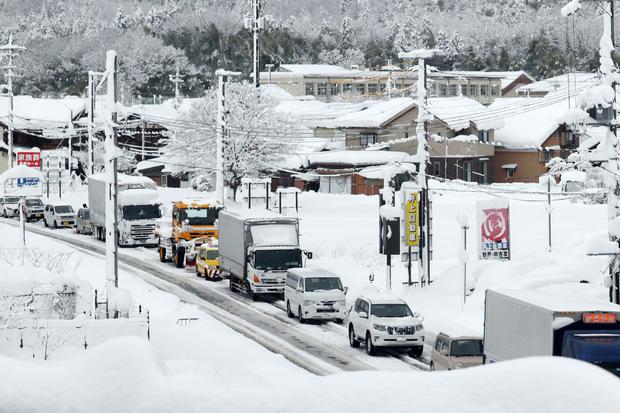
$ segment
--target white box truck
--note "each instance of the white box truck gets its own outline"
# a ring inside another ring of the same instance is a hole
[[[155,234],[157,220],[162,217],[155,183],[147,177],[133,176],[118,174],[118,246],[158,246],[158,238]],[[89,212],[92,234],[101,241],[105,238],[105,194],[106,178],[105,174],[95,174],[88,177]]]
[[[276,294],[281,295],[284,291],[287,270],[291,268],[298,268],[303,266],[303,254],[310,258],[313,254],[301,250],[299,244],[299,220],[295,217],[288,217],[266,210],[225,210],[220,212],[218,221],[219,233],[219,249],[222,272],[229,277],[231,289],[243,292],[255,299],[260,295]]]
[[[485,300],[484,339],[484,352],[485,364],[524,357],[547,356],[562,356],[590,362],[620,376],[620,306],[615,304],[575,294],[530,290],[487,290]]]

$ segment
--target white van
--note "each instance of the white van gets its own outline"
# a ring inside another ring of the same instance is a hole
[[[286,304],[287,314],[290,318],[297,317],[302,324],[307,319],[330,320],[341,323],[345,317],[345,295],[348,288],[343,288],[342,283],[338,275],[324,269],[308,268],[294,268],[288,270],[285,287],[284,297]]]

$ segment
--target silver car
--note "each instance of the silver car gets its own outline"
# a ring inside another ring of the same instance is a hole
[[[433,370],[452,370],[481,365],[483,364],[483,341],[481,337],[467,336],[451,336],[445,333],[440,333],[437,337],[432,351],[430,369]]]

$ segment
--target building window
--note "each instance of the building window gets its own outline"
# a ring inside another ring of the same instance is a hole
[[[445,84],[440,84],[439,87],[439,95],[442,96],[446,96],[447,94],[447,85]]]
[[[477,86],[478,85],[472,84],[470,85],[469,86],[469,95],[472,96],[477,96],[478,92],[477,91]]]
[[[342,84],[342,89],[343,93],[350,93],[352,90],[352,84],[348,83],[344,83],[346,84]]]
[[[554,154],[554,151],[543,148],[541,152],[542,152],[542,161],[548,162],[549,161],[550,161]]]
[[[360,133],[360,146],[365,147],[369,145],[377,143],[376,142],[376,133]]]
[[[387,87],[386,83],[381,83],[380,86],[380,90],[381,92],[385,92]]]
[[[368,94],[373,94],[377,93],[377,91],[378,85],[373,83],[369,84],[368,85]]]
[[[461,85],[461,93],[463,96],[467,96],[467,85]]]
[[[327,88],[326,84],[322,83],[320,84],[318,84],[317,95],[320,96],[326,96],[327,94]]]
[[[315,94],[315,84],[306,84],[306,95],[314,96]]]
[[[488,184],[489,182],[489,164],[487,160],[481,160],[480,163],[480,169],[482,177],[482,183],[484,184]]]
[[[507,178],[511,179],[515,177],[515,172],[516,168],[506,168],[506,170]]]
[[[436,96],[436,90],[435,83],[433,82],[431,82],[428,86],[427,92],[429,96]]]
[[[492,85],[491,88],[491,95],[493,96],[497,96],[498,94],[498,85]]]
[[[433,175],[436,176],[441,176],[441,163],[438,161],[434,161],[433,164]]]
[[[451,84],[453,85],[449,85],[449,95],[452,96],[457,96],[457,85]]]
[[[464,179],[465,181],[470,182],[472,181],[472,162],[470,161],[464,161],[463,163]]]
[[[487,130],[479,130],[478,133],[479,140],[484,143],[488,143],[489,141],[489,131]]]
[[[330,84],[330,89],[329,87],[330,93],[330,95],[337,95],[339,92],[339,85],[337,84]]]
[[[561,147],[565,148],[566,147],[572,148],[577,146],[577,142],[576,135],[570,130],[566,130],[561,132],[560,137],[560,143]]]
[[[483,96],[487,96],[488,94],[488,86],[486,85],[480,85],[480,95]]]
[[[365,85],[363,83],[359,83],[355,85],[355,89],[357,93],[361,94],[365,94]]]

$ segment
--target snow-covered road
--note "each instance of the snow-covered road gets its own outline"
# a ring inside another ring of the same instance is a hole
[[[389,352],[382,356],[376,357],[367,356],[362,350],[349,348],[345,328],[334,323],[302,325],[286,316],[282,301],[268,302],[254,302],[228,289],[226,281],[215,283],[196,277],[193,272],[175,268],[169,264],[159,263],[153,251],[143,248],[119,250],[119,258],[122,269],[145,280],[158,288],[176,295],[184,301],[198,306],[212,316],[230,327],[274,352],[282,355],[295,364],[315,374],[324,375],[340,371],[379,370],[428,370],[426,363],[401,354]],[[79,235],[68,229],[55,229],[44,228],[39,224],[27,224],[28,231],[64,242],[89,254],[102,257],[106,246],[90,237]],[[2,219],[2,222],[12,225],[18,225],[18,221]]]

